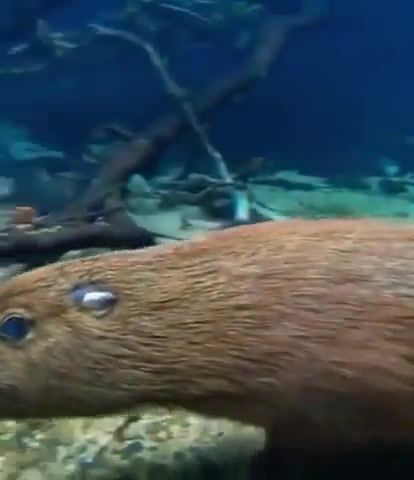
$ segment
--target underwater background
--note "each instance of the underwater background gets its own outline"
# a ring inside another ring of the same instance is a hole
[[[404,0],[47,0],[0,0],[0,262],[2,279],[48,262],[121,248],[139,248],[188,238],[239,223],[292,218],[384,217],[409,221],[414,217],[414,3]],[[249,458],[264,445],[262,430],[219,419],[207,419],[182,411],[147,408],[129,415],[104,418],[1,423],[0,439],[0,480],[80,479],[246,479]]]

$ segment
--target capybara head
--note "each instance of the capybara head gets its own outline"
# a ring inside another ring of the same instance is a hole
[[[156,283],[156,274],[146,275],[134,270],[138,263],[129,268],[133,256],[141,252],[130,252],[78,261],[62,262],[19,275],[0,286],[0,416],[13,418],[78,415],[95,415],[101,412],[110,413],[114,409],[119,410],[147,400],[162,400],[167,395],[169,387],[164,368],[166,363],[171,363],[169,371],[174,369],[174,357],[166,357],[170,341],[168,326],[164,332],[161,323],[155,324],[149,311],[145,311],[146,304],[141,302],[150,291],[145,288],[146,279],[151,290],[151,280]],[[184,351],[184,337],[179,349]],[[181,388],[175,383],[174,388]]]

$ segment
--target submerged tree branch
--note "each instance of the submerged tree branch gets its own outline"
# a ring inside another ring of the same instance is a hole
[[[220,177],[225,181],[231,181],[231,177],[223,158],[219,151],[214,147],[208,137],[207,133],[195,113],[191,103],[187,97],[185,90],[178,85],[166,68],[160,55],[152,44],[133,33],[122,30],[105,27],[94,24],[91,26],[97,34],[105,36],[110,36],[122,39],[136,46],[145,50],[152,64],[158,73],[167,93],[171,95],[187,120],[189,126],[195,134],[200,144],[213,162],[216,169]]]
[[[140,248],[155,244],[155,236],[150,232],[137,226],[120,204],[109,199],[116,189],[146,163],[156,160],[165,149],[176,140],[179,135],[191,125],[187,117],[177,113],[170,113],[155,122],[129,142],[108,160],[102,168],[97,178],[93,180],[83,196],[68,207],[60,219],[51,217],[40,222],[43,227],[61,224],[56,228],[46,228],[25,232],[14,229],[6,233],[0,234],[0,258],[25,263],[30,266],[34,266],[55,260],[69,250],[96,247],[123,248]],[[232,99],[235,94],[239,93],[264,76],[281,51],[290,35],[297,30],[314,25],[324,15],[325,0],[306,0],[300,14],[273,18],[264,25],[259,34],[256,46],[242,65],[208,86],[188,104],[196,116],[204,116]],[[97,221],[93,211],[104,205],[102,217],[104,221]],[[209,194],[216,185],[205,190],[196,200]],[[228,182],[234,186],[238,181],[230,177]]]
[[[237,94],[249,87],[252,83],[265,76],[267,72],[282,50],[289,36],[296,31],[315,25],[324,16],[326,8],[326,0],[305,0],[302,10],[299,14],[271,18],[263,27],[259,33],[256,46],[245,61],[236,69],[210,85],[196,97],[192,100],[192,108],[197,115],[203,116],[213,111],[230,100]],[[90,185],[83,196],[69,207],[65,213],[72,216],[84,217],[90,209],[97,207],[104,199],[110,190],[128,179],[130,175],[136,172],[145,164],[158,158],[164,151],[188,126],[187,119],[177,113],[171,113],[155,122],[143,131],[110,158],[102,168],[98,176]]]
[[[4,233],[0,233],[0,259],[27,264],[29,268],[56,260],[62,255],[71,250],[91,248],[143,248],[156,244],[155,235],[147,230],[136,225],[134,221],[128,216],[122,207],[117,207],[112,200],[107,202],[108,212],[103,218],[92,223],[77,224],[30,230],[24,230],[14,227]]]

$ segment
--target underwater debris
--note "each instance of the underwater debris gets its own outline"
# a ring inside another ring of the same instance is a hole
[[[126,182],[141,167],[155,160],[185,131],[192,130],[217,168],[218,178],[206,185],[204,189],[193,192],[187,191],[185,183],[174,189],[157,189],[154,194],[162,203],[172,205],[181,202],[200,207],[214,215],[229,217],[229,196],[236,194],[236,209],[231,212],[230,219],[243,223],[254,219],[261,220],[267,216],[260,214],[254,206],[254,200],[244,181],[237,180],[237,175],[231,175],[223,158],[211,143],[199,119],[231,100],[234,96],[262,78],[278,56],[291,34],[310,25],[317,25],[319,18],[317,8],[309,11],[307,1],[303,10],[295,15],[271,18],[265,22],[259,33],[256,45],[239,66],[211,83],[190,101],[164,67],[160,56],[150,43],[133,33],[97,25],[88,29],[88,35],[79,36],[79,46],[103,36],[120,36],[146,50],[162,81],[165,89],[171,92],[181,110],[161,117],[141,132],[121,132],[124,138],[119,147],[103,154],[106,158],[93,181],[82,195],[72,201],[61,214],[50,214],[34,220],[34,229],[29,233],[11,231],[0,235],[0,257],[7,257],[31,267],[56,260],[68,251],[86,248],[140,248],[158,243],[156,238],[175,241],[181,238],[164,234],[155,236],[150,230],[140,228],[126,210],[120,192]],[[49,151],[43,147],[37,148],[25,138],[20,138],[18,150],[13,153],[21,158],[36,158],[41,155],[62,157],[60,152]],[[65,38],[65,36],[53,35],[47,24],[40,23],[39,28],[42,38]],[[101,209],[102,215],[96,214]],[[112,131],[120,131],[118,127]]]
[[[237,197],[236,208],[232,214],[236,221],[246,221],[253,212],[250,195],[244,184],[231,175],[221,155],[211,143],[199,119],[232,99],[234,95],[242,91],[261,78],[277,57],[291,34],[300,29],[318,23],[318,13],[305,7],[299,14],[267,20],[259,33],[257,43],[243,62],[232,71],[213,82],[190,101],[164,67],[160,56],[150,43],[133,33],[95,25],[83,39],[95,39],[101,36],[119,36],[145,49],[158,72],[166,90],[171,92],[181,109],[180,113],[172,113],[160,118],[141,132],[128,134],[119,148],[110,152],[94,180],[84,194],[70,203],[62,214],[48,215],[40,219],[35,219],[35,231],[26,237],[22,231],[19,236],[4,233],[0,238],[0,257],[9,255],[19,261],[40,264],[46,260],[56,259],[66,251],[80,248],[107,247],[119,248],[128,247],[138,248],[154,244],[156,239],[149,231],[139,228],[128,215],[124,206],[115,212],[111,210],[112,198],[119,198],[120,189],[132,174],[145,164],[153,161],[186,130],[192,129],[212,161],[216,163],[219,181],[206,186],[205,190],[196,192],[176,191],[156,192],[162,201],[171,203],[185,200],[187,204],[201,205],[208,210],[225,212],[227,207],[220,198],[222,193],[235,192]],[[14,142],[13,154],[21,158],[36,158],[41,155],[62,157],[61,153],[48,150],[42,147],[37,148],[25,138],[19,138],[20,142]],[[65,38],[59,35],[53,35],[47,24],[39,22],[38,34],[43,38]],[[105,222],[98,221],[94,212],[103,206]]]
[[[313,2],[305,3],[306,8],[299,14],[280,18],[276,17],[266,22],[258,36],[257,44],[243,63],[233,71],[209,85],[190,103],[198,116],[203,116],[232,99],[234,95],[244,90],[257,80],[263,77],[281,51],[290,34],[314,24],[317,25],[325,11],[318,9],[321,2],[316,1],[315,8],[309,8]],[[112,186],[123,182],[137,169],[157,158],[183,131],[189,128],[187,118],[174,114],[169,114],[155,122],[122,148],[108,161],[90,187],[81,198],[70,207],[68,213],[72,214],[75,210],[80,217],[105,198],[107,190]]]
[[[0,258],[7,259],[12,259],[16,262],[25,263],[31,268],[35,266],[57,260],[60,256],[71,250],[105,247],[110,248],[141,248],[155,244],[155,236],[150,232],[136,225],[123,210],[123,206],[116,209],[113,203],[108,203],[108,212],[103,212],[107,222],[93,220],[91,223],[79,223],[75,221],[71,224],[43,225],[42,219],[32,219],[31,227],[32,231],[28,233],[10,228],[0,234]]]

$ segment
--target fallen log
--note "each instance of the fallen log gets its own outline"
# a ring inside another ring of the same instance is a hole
[[[0,233],[0,260],[6,260],[12,262],[25,264],[27,269],[58,260],[60,256],[71,250],[94,248],[115,248],[119,249],[148,247],[156,244],[156,239],[154,234],[136,224],[127,214],[123,208],[118,206],[112,200],[107,202],[107,214],[103,214],[101,218],[92,223],[74,224],[66,226],[42,227],[31,230],[23,230],[14,225],[4,233]]]

